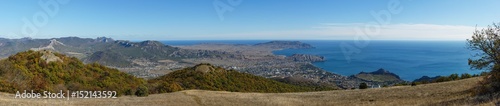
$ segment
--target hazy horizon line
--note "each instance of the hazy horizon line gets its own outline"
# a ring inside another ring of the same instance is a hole
[[[48,39],[67,38],[74,37],[88,39],[95,39],[104,37],[105,38],[110,38],[114,40],[118,40],[137,41],[146,41],[150,40],[157,41],[357,41],[354,39],[159,39],[161,40],[155,39],[116,39],[112,37],[105,37],[107,36],[97,37],[92,38],[90,37],[68,36],[62,37],[49,37],[51,38],[43,37],[29,37],[15,38],[1,37],[0,35],[0,38],[9,39],[27,39],[25,38],[34,39]],[[452,39],[448,40],[444,39],[438,39],[434,40],[430,39],[370,39],[368,40],[359,40],[362,41],[466,41],[467,39],[460,40],[456,39]]]

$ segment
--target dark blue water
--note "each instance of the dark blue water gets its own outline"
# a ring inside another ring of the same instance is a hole
[[[317,66],[331,72],[343,75],[352,75],[363,71],[366,72],[376,71],[378,69],[383,68],[399,75],[402,79],[410,81],[417,79],[425,75],[428,76],[449,75],[455,73],[465,73],[476,74],[481,72],[477,70],[471,70],[466,61],[471,57],[472,52],[465,48],[467,42],[463,41],[370,41],[367,46],[362,48],[355,46],[353,41],[304,41],[303,42],[311,44],[318,48],[309,50],[283,50],[274,52],[275,54],[282,55],[290,55],[295,53],[319,55],[324,56],[328,60],[324,62],[313,63]],[[348,46],[341,46],[341,42],[350,45],[357,49],[346,49],[349,50],[360,50],[347,57],[341,48],[348,48]]]
[[[467,59],[471,57],[471,51],[465,48],[466,42],[464,41],[371,41],[364,47],[358,47],[351,41],[301,41],[317,47],[314,49],[292,49],[277,51],[273,52],[278,55],[306,54],[319,55],[323,56],[328,60],[325,62],[318,62],[313,64],[330,72],[348,76],[356,74],[363,71],[368,72],[375,71],[381,68],[383,68],[399,75],[402,79],[410,81],[425,76],[449,75],[455,73],[465,73],[476,74],[481,72],[477,70],[471,70],[467,63]],[[202,43],[216,43],[239,44],[252,44],[261,43],[267,41],[164,41],[165,44],[172,45],[190,45]],[[357,50],[357,52],[347,57],[341,48],[348,48],[348,46],[341,46],[341,42],[350,45],[356,49],[348,49],[351,50]]]

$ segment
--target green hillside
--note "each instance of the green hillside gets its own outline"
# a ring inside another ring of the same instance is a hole
[[[289,92],[293,92],[316,91],[315,87],[303,86],[299,86],[288,84],[283,83],[273,80],[245,73],[241,73],[237,71],[233,70],[226,70],[220,67],[216,67],[209,64],[199,64],[197,66],[176,71],[161,77],[154,79],[148,81],[151,94],[152,93],[158,93],[173,92],[183,90],[193,89],[206,90],[222,91],[243,92],[261,92],[268,93]],[[330,89],[321,89],[324,90],[332,90]]]
[[[119,95],[130,95],[134,94],[138,95],[145,96],[149,93],[163,93],[194,89],[221,91],[244,92],[262,92],[266,93],[293,92],[300,92],[324,90],[332,90],[335,88],[304,84],[300,85],[289,84],[245,73],[241,73],[235,70],[226,70],[220,67],[216,67],[209,64],[200,64],[193,67],[187,68],[173,72],[161,77],[147,81],[119,71],[119,70],[106,67],[96,63],[88,64],[83,63],[75,57],[68,57],[64,55],[50,51],[34,51],[33,50],[18,53],[0,61],[0,92],[6,92],[13,93],[24,90],[34,90],[34,92],[41,92],[45,91],[56,92],[60,90],[80,91],[84,90],[93,91],[117,91]]]
[[[14,93],[20,90],[34,90],[35,92],[67,90],[75,91],[78,90],[107,91],[116,91],[120,94],[131,94],[141,87],[145,87],[146,81],[127,74],[115,69],[107,68],[106,67],[95,63],[93,64],[84,64],[76,58],[67,56],[57,53],[53,53],[50,51],[31,51],[21,52],[0,61],[0,92],[5,92]]]

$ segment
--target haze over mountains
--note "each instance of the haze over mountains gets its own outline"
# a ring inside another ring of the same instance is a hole
[[[371,85],[394,84],[403,80],[391,80],[390,84],[382,80],[377,80],[363,79],[356,77],[348,77],[328,72],[312,65],[312,62],[328,61],[321,56],[301,54],[296,54],[288,57],[284,56],[274,55],[272,51],[284,49],[313,49],[314,47],[310,45],[296,41],[274,41],[256,44],[257,45],[217,44],[205,44],[175,47],[167,45],[157,41],[150,41],[134,42],[101,37],[96,39],[72,37],[63,37],[65,38],[41,39],[33,39],[29,38],[17,39],[0,39],[0,57],[4,58],[15,53],[28,50],[50,50],[80,59],[85,63],[98,63],[107,66],[116,68],[123,72],[131,74],[138,77],[150,79],[155,78],[186,67],[190,67],[202,63],[210,63],[214,65],[229,69],[234,69],[238,71],[268,78],[279,78],[298,77],[315,83],[328,85],[343,88],[356,88],[360,82],[365,82]]]

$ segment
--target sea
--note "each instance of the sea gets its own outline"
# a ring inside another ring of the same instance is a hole
[[[423,76],[428,76],[432,77],[437,76],[447,76],[455,73],[460,74],[464,73],[475,74],[480,74],[483,70],[478,70],[470,69],[468,62],[468,58],[474,58],[472,54],[477,53],[466,48],[466,41],[384,41],[380,40],[372,41],[364,41],[360,43],[355,41],[343,40],[305,40],[300,42],[302,42],[310,44],[317,48],[311,49],[289,49],[276,51],[272,52],[277,55],[284,55],[289,56],[295,54],[307,54],[323,56],[326,58],[326,62],[315,62],[314,65],[332,73],[348,76],[357,74],[361,72],[372,72],[382,68],[398,75],[404,80],[408,81],[412,81]],[[165,45],[182,46],[206,43],[239,44],[246,44],[251,45],[259,43],[268,42],[267,40],[200,40],[196,41],[162,41]]]

